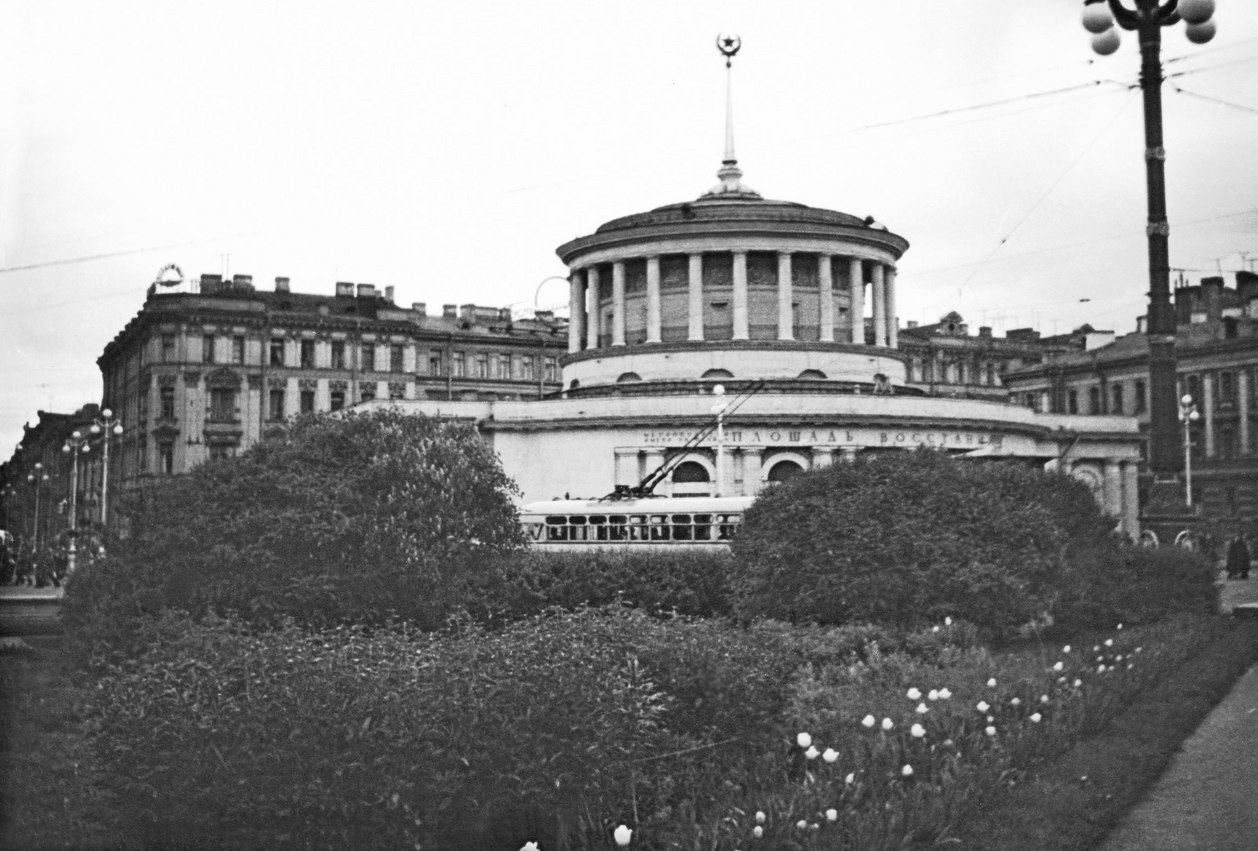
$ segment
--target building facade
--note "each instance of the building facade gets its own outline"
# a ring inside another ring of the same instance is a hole
[[[380,291],[368,284],[337,283],[334,295],[293,293],[287,278],[276,278],[274,290],[258,291],[249,276],[202,275],[198,281],[184,282],[181,276],[151,285],[143,307],[98,358],[104,384],[103,406],[113,409],[124,429],[110,473],[120,488],[131,486],[149,476],[181,473],[210,458],[230,456],[267,437],[284,433],[288,421],[297,415],[332,411],[373,400],[536,398],[559,390],[559,358],[567,350],[564,324],[548,314],[513,320],[508,310],[467,305],[445,305],[441,316],[429,316],[423,303],[401,308],[394,303],[392,287]]]
[[[1177,326],[1175,349],[1180,396],[1190,396],[1198,416],[1187,421],[1185,433],[1193,505],[1218,533],[1225,536],[1243,530],[1258,534],[1258,275],[1238,271],[1234,287],[1227,287],[1223,277],[1207,277],[1197,285],[1181,286],[1174,292]],[[1148,348],[1145,335],[1139,331],[1092,350],[1050,356],[1044,363],[1007,373],[1006,381],[1012,400],[1036,411],[1098,417],[1133,416],[1146,433],[1148,428]]]
[[[535,401],[403,401],[405,411],[473,420],[498,454],[528,503],[566,496],[600,497],[621,486],[634,487],[675,453],[683,457],[655,492],[674,495],[754,495],[772,482],[865,453],[931,447],[968,458],[1017,458],[1030,465],[1063,469],[1086,482],[1120,529],[1134,535],[1140,532],[1136,491],[1140,433],[1128,417],[1088,417],[1041,413],[1010,404],[1003,388],[990,399],[933,397],[911,374],[909,363],[936,343],[928,332],[906,349],[896,318],[896,265],[909,243],[874,220],[767,198],[744,185],[735,159],[727,152],[717,185],[697,199],[614,220],[556,249],[569,271],[571,320],[567,354],[562,360],[563,394]],[[990,355],[993,363],[1034,356],[1042,347],[1017,343]],[[696,444],[690,440],[716,418],[723,427]]]

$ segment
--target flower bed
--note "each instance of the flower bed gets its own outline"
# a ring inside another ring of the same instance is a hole
[[[250,633],[228,623],[194,625],[171,617],[157,625],[147,654],[109,670],[96,693],[100,750],[121,808],[135,816],[130,838],[139,843],[294,846],[519,848],[531,840],[543,850],[609,846],[616,827],[626,825],[636,848],[693,847],[896,847],[945,839],[968,810],[1038,762],[1079,740],[1225,629],[1217,619],[1187,617],[1074,642],[1072,647],[1035,645],[995,655],[973,642],[974,629],[958,623],[907,636],[869,627],[824,629],[762,623],[746,629],[716,621],[662,620],[615,608],[535,618],[497,631],[435,637],[400,630]]]

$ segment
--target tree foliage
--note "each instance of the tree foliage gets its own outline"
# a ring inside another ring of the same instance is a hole
[[[129,535],[115,546],[108,560],[92,566],[70,584],[70,616],[85,615],[103,599],[127,610],[178,608],[191,612],[234,611],[256,622],[290,616],[303,623],[374,622],[400,617],[428,629],[440,626],[458,606],[476,606],[479,589],[497,583],[501,556],[524,545],[510,496],[516,490],[492,450],[469,425],[384,410],[364,414],[312,417],[297,421],[284,438],[260,443],[237,457],[206,463],[185,476],[162,481],[135,494],[126,508]]]
[[[1065,475],[1045,473],[1013,462],[959,461],[937,452],[921,451],[873,455],[801,475],[764,493],[749,510],[734,546],[736,604],[741,614],[836,624],[868,621],[909,626],[958,616],[1000,634],[1049,613],[1059,594],[1063,565],[1077,552],[1106,544],[1113,521],[1102,514],[1087,487]]]

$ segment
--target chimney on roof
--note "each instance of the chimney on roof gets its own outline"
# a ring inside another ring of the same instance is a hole
[[[1222,316],[1222,294],[1224,287],[1224,279],[1220,276],[1213,276],[1202,280],[1202,293],[1207,323],[1213,326],[1220,324]]]
[[[919,327],[919,322],[916,320],[908,320],[905,326],[909,329],[913,329]]]
[[[358,298],[374,298],[376,295],[376,291],[373,284],[358,284],[357,289]]]
[[[203,295],[213,295],[219,293],[222,289],[222,276],[218,274],[203,273],[200,277],[200,290]]]
[[[393,285],[389,285],[384,288],[384,299],[391,303],[395,300],[394,299],[395,289]]]
[[[1175,291],[1174,305],[1177,324],[1186,326],[1192,323],[1192,316],[1197,308],[1201,290],[1200,286],[1190,286],[1178,287]]]
[[[425,316],[427,315],[425,302],[412,302],[412,310],[420,316]]]
[[[252,282],[252,275],[240,274],[235,274],[232,280],[232,290],[252,292],[254,288]]]
[[[352,297],[354,294],[354,284],[351,282],[337,282],[335,288],[335,294],[339,297]]]
[[[979,326],[979,338],[992,338],[992,327],[988,326]]]
[[[1249,304],[1253,299],[1258,299],[1258,274],[1247,271],[1238,271],[1236,274],[1236,280],[1238,295],[1242,306]]]
[[[275,279],[275,292],[280,293],[286,293],[290,292],[290,278],[288,277],[277,276]]]
[[[443,318],[458,318],[458,307],[454,304],[443,304]]]

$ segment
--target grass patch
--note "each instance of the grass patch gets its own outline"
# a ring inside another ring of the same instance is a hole
[[[1053,850],[1096,848],[1153,786],[1177,751],[1244,672],[1258,659],[1258,623],[1238,620],[1227,632],[1130,705],[1103,730],[1001,791],[989,804],[961,825],[959,847],[981,851],[1003,851],[1011,848]]]

